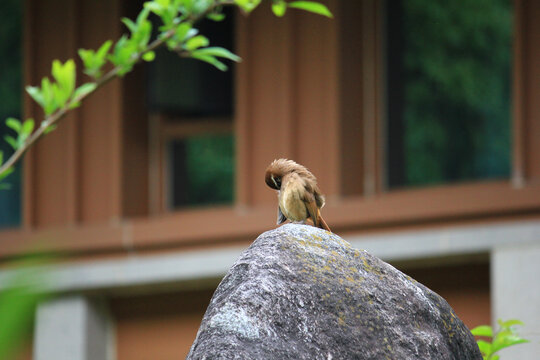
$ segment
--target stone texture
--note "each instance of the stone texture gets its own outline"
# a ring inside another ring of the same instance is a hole
[[[443,298],[390,265],[364,251],[355,249],[337,235],[307,225],[289,224],[262,234],[239,258],[219,285],[210,303],[188,357],[192,360],[229,359],[393,359],[453,359],[457,360],[482,359],[473,337]]]

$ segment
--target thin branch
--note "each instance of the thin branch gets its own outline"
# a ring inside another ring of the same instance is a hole
[[[16,164],[29,148],[43,136],[48,127],[58,124],[72,108],[73,105],[81,102],[100,88],[115,78],[119,77],[118,73],[122,66],[120,65],[115,67],[101,77],[95,82],[96,88],[92,91],[72,99],[61,108],[44,119],[41,124],[7,160],[0,167],[0,175]],[[148,44],[146,49],[135,54],[133,58],[133,64],[140,63],[143,55],[148,52],[152,51],[162,46],[175,35],[176,27],[169,30],[161,37]],[[234,0],[227,0],[223,1],[216,1],[203,12],[197,15],[190,17],[184,21],[193,24],[199,21],[211,13],[217,8],[221,6],[227,6],[234,5]]]

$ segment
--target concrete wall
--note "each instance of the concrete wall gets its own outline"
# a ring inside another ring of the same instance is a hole
[[[494,249],[492,253],[492,283],[493,317],[494,323],[498,319],[508,320],[513,319],[519,319],[525,323],[524,327],[519,330],[521,336],[532,342],[518,345],[501,351],[501,359],[510,359],[531,360],[540,358],[540,243],[532,243],[513,246],[501,246]],[[538,236],[540,240],[540,232]]]

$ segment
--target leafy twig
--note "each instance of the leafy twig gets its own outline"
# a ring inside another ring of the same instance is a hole
[[[84,72],[95,80],[75,88],[76,76],[75,62],[70,59],[63,64],[57,60],[53,61],[52,71],[53,81],[44,77],[40,86],[27,86],[26,91],[44,109],[45,117],[38,127],[34,130],[34,119],[28,119],[22,122],[14,118],[7,119],[5,124],[17,134],[16,138],[8,135],[4,138],[16,151],[4,162],[0,151],[0,182],[13,171],[13,167],[30,147],[34,145],[41,137],[53,130],[69,111],[79,106],[86,98],[113,79],[129,73],[136,64],[142,61],[153,61],[155,56],[154,49],[164,46],[182,55],[208,62],[224,72],[228,67],[218,59],[223,58],[235,61],[240,61],[239,57],[226,49],[218,47],[210,47],[208,39],[192,26],[205,17],[215,21],[221,21],[225,16],[222,12],[223,7],[234,5],[248,13],[258,6],[262,0],[153,0],[147,2],[135,21],[126,18],[122,20],[129,30],[131,35],[123,35],[112,48],[112,41],[106,41],[97,51],[80,49],[79,54],[84,64]],[[278,16],[284,15],[286,7],[296,8],[331,17],[331,13],[324,5],[310,1],[298,1],[272,0],[274,13]],[[161,19],[160,33],[155,41],[150,42],[152,23],[147,19],[151,12]],[[102,69],[108,60],[114,67],[102,76]]]

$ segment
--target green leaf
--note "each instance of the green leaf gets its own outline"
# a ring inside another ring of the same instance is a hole
[[[55,84],[52,84],[52,89],[54,96],[54,103],[55,103],[57,107],[63,107],[67,101],[70,95],[65,89],[66,88],[60,87],[57,83],[53,83]]]
[[[3,155],[4,155],[2,150],[1,152],[0,150],[0,165],[4,164],[3,163]]]
[[[34,120],[35,119],[30,118],[26,120],[25,120],[22,126],[22,130],[21,133],[26,135],[30,135],[33,132],[35,123]]]
[[[97,84],[95,83],[85,83],[77,88],[74,93],[73,96],[74,100],[85,96],[93,91],[97,88]]]
[[[201,35],[198,35],[188,40],[187,41],[185,45],[186,50],[191,51],[199,48],[202,47],[208,46],[209,42],[209,41],[205,36]]]
[[[147,9],[152,12],[159,16],[161,16],[162,12],[164,11],[164,7],[157,3],[153,1],[149,1],[144,3],[144,8]]]
[[[53,131],[57,128],[57,125],[55,124],[51,124],[53,125],[49,125],[43,132],[45,134],[47,134]]]
[[[192,25],[186,22],[179,24],[176,29],[175,34],[176,39],[181,42],[185,40],[187,37],[190,30],[192,30]],[[195,33],[193,36],[196,35]]]
[[[14,171],[14,167],[12,167],[14,166],[10,167],[4,171],[5,172],[0,173],[0,181],[7,177],[8,176]]]
[[[4,136],[5,141],[14,149],[18,149],[18,144],[16,139],[9,135],[5,135],[7,136]]]
[[[207,18],[213,21],[219,22],[224,20],[226,17],[226,15],[221,13],[212,13],[207,15]]]
[[[193,51],[194,54],[205,55],[210,55],[210,56],[226,58],[233,61],[237,62],[241,62],[241,58],[227,49],[220,47],[208,47],[206,48],[200,49]]]
[[[493,337],[493,332],[491,326],[483,325],[476,327],[475,328],[471,330],[471,333],[475,336]]]
[[[506,328],[517,325],[523,326],[524,324],[522,321],[515,319],[508,320],[503,322],[503,321],[499,319],[498,322],[501,328]]]
[[[515,334],[511,333],[506,333],[500,332],[495,339],[492,344],[492,349],[493,353],[494,353],[504,348],[515,345],[529,342],[529,340],[524,339]]]
[[[234,3],[244,11],[249,13],[250,12],[252,11],[260,4],[261,0],[234,0]]]
[[[492,347],[491,343],[482,340],[478,340],[477,343],[480,350],[484,355],[489,356],[492,352],[491,347]]]
[[[287,8],[287,5],[285,1],[281,0],[276,0],[278,1],[274,1],[272,5],[272,10],[275,15],[279,17],[280,17],[284,16]]]
[[[145,61],[150,62],[154,60],[155,58],[155,52],[153,51],[148,51],[142,55],[142,59]]]
[[[134,23],[131,19],[123,17],[121,20],[132,33],[136,33],[138,29],[138,25]]]
[[[2,320],[0,323],[0,359],[12,359],[14,354],[12,349],[21,345],[22,340],[31,333],[32,325],[36,307],[40,302],[44,301],[51,296],[46,293],[45,288],[41,284],[48,282],[48,276],[45,271],[36,271],[27,266],[25,267],[19,266],[19,268],[13,276],[8,277],[5,285],[0,293],[0,317]]]
[[[227,66],[225,64],[221,62],[213,56],[209,55],[204,55],[200,54],[192,53],[192,57],[196,59],[204,61],[211,64],[221,71],[225,71],[227,70]]]
[[[17,119],[10,117],[5,122],[8,127],[12,129],[16,132],[19,133],[21,129],[21,122]]]
[[[304,10],[313,13],[325,16],[331,18],[334,16],[332,14],[326,6],[320,3],[311,1],[294,1],[287,4],[288,7],[293,8]]]
[[[41,92],[43,96],[44,106],[44,111],[46,115],[52,114],[58,107],[55,100],[55,92],[53,86],[48,78],[44,77],[42,80]]]
[[[85,49],[79,49],[78,52],[79,57],[80,57],[83,62],[84,67],[90,69],[90,68],[94,68],[94,52],[93,50]]]
[[[65,98],[67,100],[71,95],[75,88],[76,76],[76,70],[75,63],[72,59],[68,59],[63,65],[59,60],[54,60],[52,66],[52,74],[59,86],[62,100]]]
[[[31,86],[27,86],[25,89],[28,94],[42,107],[44,107],[44,100],[43,95],[39,88],[40,87]]]
[[[107,40],[107,41],[103,43],[99,49],[97,51],[95,56],[97,61],[98,60],[99,60],[104,63],[106,58],[106,56],[112,44],[112,42],[111,40]]]

